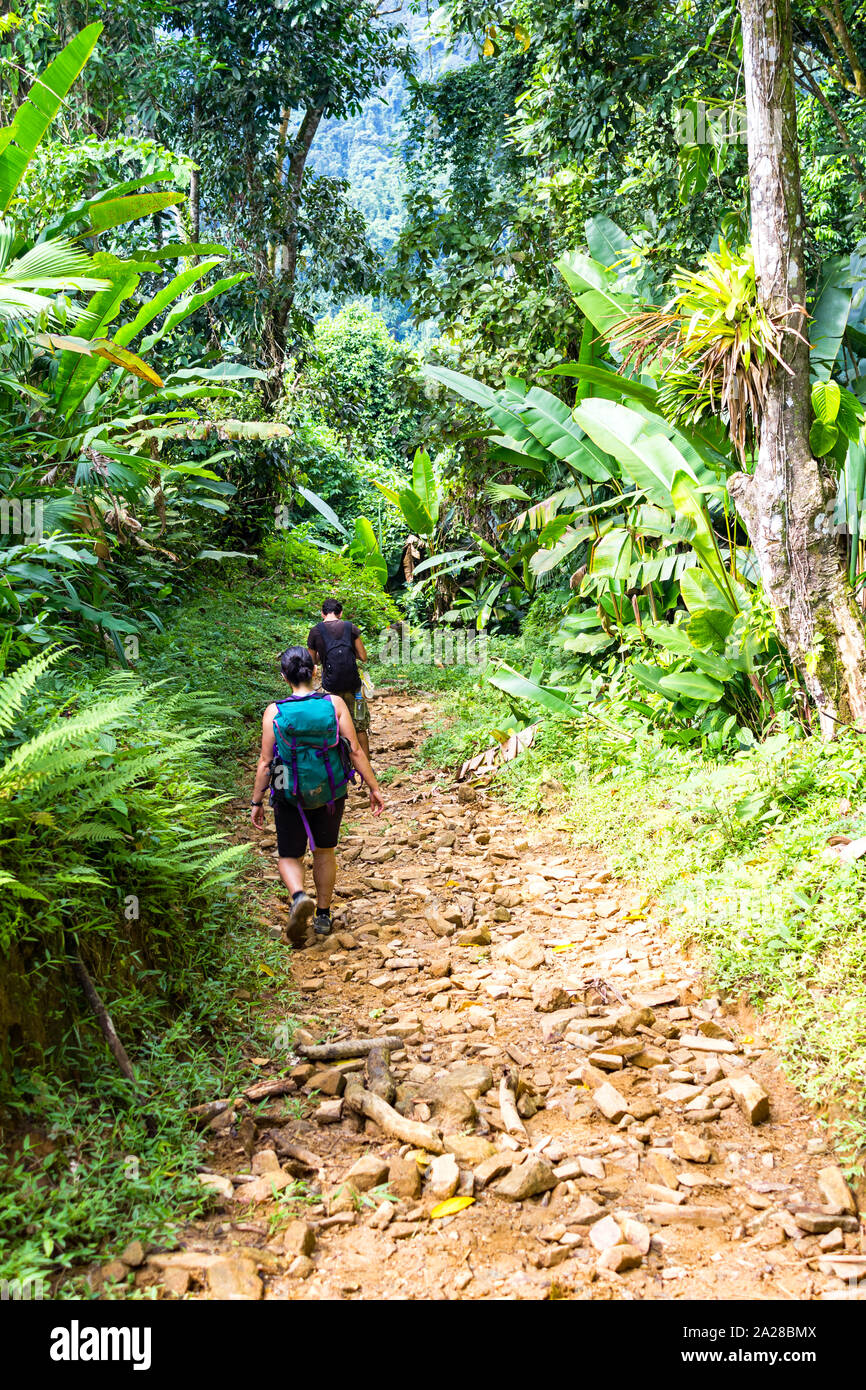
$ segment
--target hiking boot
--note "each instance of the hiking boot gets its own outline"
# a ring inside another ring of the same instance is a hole
[[[331,933],[333,925],[330,914],[319,911],[315,916],[312,924],[313,930],[318,938],[323,938],[327,936]]]
[[[290,943],[294,945],[304,945],[307,929],[315,910],[315,904],[304,892],[293,898],[290,917],[286,929],[286,934]]]

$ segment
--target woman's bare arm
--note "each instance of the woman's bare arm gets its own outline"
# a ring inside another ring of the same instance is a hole
[[[353,765],[369,788],[371,808],[375,814],[379,814],[385,805],[369,759],[359,743],[354,725],[346,703],[340,697],[331,696],[337,713],[340,732],[347,740]]]
[[[265,711],[263,716],[261,748],[255,776],[252,798],[252,802],[263,801],[270,777],[270,766],[273,754],[274,741],[273,722],[277,712],[277,705],[273,702]],[[261,829],[264,823],[264,809],[262,805],[251,807],[251,822]]]

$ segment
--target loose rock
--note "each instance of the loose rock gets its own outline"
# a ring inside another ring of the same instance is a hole
[[[761,1085],[748,1075],[733,1075],[728,1077],[731,1091],[741,1111],[752,1125],[756,1125],[769,1118],[769,1096]]]
[[[826,1204],[839,1213],[857,1214],[857,1203],[840,1169],[833,1164],[820,1170],[817,1176],[817,1180]]]
[[[388,1169],[387,1180],[389,1189],[395,1197],[414,1199],[421,1194],[421,1178],[418,1166],[414,1159],[404,1159],[396,1157],[391,1159]]]
[[[502,953],[503,958],[521,969],[530,970],[538,969],[544,962],[544,950],[534,935],[527,932],[516,938],[503,948]]]
[[[343,1181],[352,1184],[359,1192],[366,1192],[387,1182],[389,1174],[389,1166],[388,1161],[374,1154],[367,1154],[358,1159],[343,1176]]]
[[[508,1201],[521,1201],[554,1188],[558,1183],[551,1165],[541,1157],[534,1156],[516,1166],[496,1184],[494,1190],[497,1195]]]
[[[253,1260],[245,1257],[226,1257],[211,1265],[207,1272],[207,1281],[209,1292],[213,1298],[228,1301],[252,1301],[261,1299],[263,1288]]]
[[[682,1159],[695,1163],[706,1164],[714,1161],[714,1154],[710,1145],[696,1134],[688,1131],[679,1131],[673,1137],[672,1146],[676,1155]]]
[[[634,1246],[627,1244],[620,1244],[606,1249],[599,1257],[596,1267],[600,1271],[611,1271],[619,1273],[641,1266],[642,1258],[642,1252]]]
[[[451,1152],[435,1157],[430,1166],[427,1186],[428,1194],[438,1200],[443,1200],[453,1196],[456,1191],[460,1176],[459,1168],[456,1160]]]

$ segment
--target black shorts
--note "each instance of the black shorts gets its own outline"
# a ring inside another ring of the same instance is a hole
[[[274,814],[279,857],[303,858],[308,845],[308,834],[298,809],[278,793],[272,803]],[[345,796],[337,799],[332,812],[327,805],[312,809],[305,809],[304,814],[317,849],[330,849],[336,847],[346,802]]]

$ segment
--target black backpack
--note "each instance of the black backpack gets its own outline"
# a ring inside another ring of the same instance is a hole
[[[350,623],[343,621],[340,637],[332,636],[327,630],[332,624],[322,624],[319,629],[324,651],[322,684],[325,689],[335,693],[358,690],[360,679]]]

